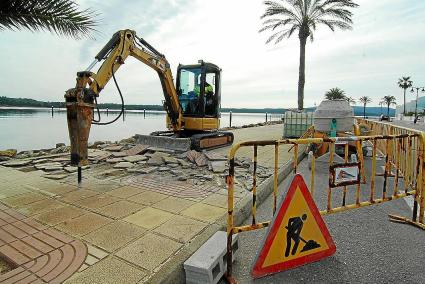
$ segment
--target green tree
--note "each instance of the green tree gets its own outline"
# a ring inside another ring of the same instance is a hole
[[[404,103],[403,114],[405,117],[406,113],[406,89],[412,87],[412,80],[411,82],[410,77],[403,77],[398,80],[398,86],[404,90]]]
[[[352,104],[356,104],[356,103],[355,99],[351,97],[345,96],[345,100],[351,105]]]
[[[2,0],[0,4],[0,30],[8,29],[13,30],[17,30],[26,29],[32,31],[46,30],[57,34],[71,37],[77,39],[88,35],[95,30],[97,23],[95,19],[96,16],[91,9],[79,10],[77,4],[72,0]]]
[[[363,114],[364,118],[366,117],[365,114],[366,105],[372,101],[370,98],[371,97],[365,96],[363,96],[359,98],[359,100],[363,105],[363,111],[364,109]]]
[[[328,91],[325,94],[325,99],[330,100],[346,100],[348,101],[344,91],[343,90],[336,87],[337,88],[332,88]]]
[[[396,103],[396,98],[393,96],[384,96],[382,99],[382,103],[387,105],[387,116],[389,116],[389,111],[390,105],[395,105]]]
[[[308,37],[312,41],[315,39],[313,33],[319,25],[324,25],[333,31],[337,28],[347,30],[352,28],[352,14],[347,8],[357,8],[359,6],[351,0],[283,0],[279,1],[265,1],[266,8],[264,13],[261,18],[266,19],[263,23],[263,27],[259,31],[271,30],[273,34],[268,39],[266,43],[273,41],[276,43],[280,42],[284,37],[289,38],[297,31],[300,44],[300,57],[299,70],[298,93],[298,109],[302,111],[303,107],[305,79],[305,60],[306,44]]]

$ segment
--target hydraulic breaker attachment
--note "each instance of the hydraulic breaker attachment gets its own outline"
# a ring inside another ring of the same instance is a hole
[[[67,118],[71,149],[71,165],[80,167],[88,164],[88,141],[93,115],[95,94],[89,89],[85,87],[89,80],[89,76],[88,72],[80,72],[78,75],[76,88],[66,91],[65,96],[67,112]]]

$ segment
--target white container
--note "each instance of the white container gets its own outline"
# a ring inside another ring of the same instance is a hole
[[[354,113],[352,108],[349,103],[345,100],[323,100],[314,113],[314,127],[316,131],[323,132],[330,132],[331,128],[332,120],[336,118],[336,129],[331,129],[340,132],[353,131],[354,119]]]

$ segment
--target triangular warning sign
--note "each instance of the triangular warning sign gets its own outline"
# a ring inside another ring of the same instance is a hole
[[[270,225],[262,246],[262,248],[258,255],[252,270],[252,276],[256,278],[275,273],[296,267],[325,258],[335,253],[336,247],[308,189],[302,176],[298,174],[294,177],[285,199],[281,202],[275,215]]]

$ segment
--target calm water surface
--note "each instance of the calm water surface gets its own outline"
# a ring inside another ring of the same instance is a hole
[[[18,149],[18,151],[36,149],[51,148],[55,147],[55,144],[60,142],[69,144],[67,121],[66,120],[66,112],[63,110],[55,110],[52,118],[51,109],[15,108],[0,108],[0,150],[10,148]],[[125,120],[121,118],[114,123],[106,126],[101,126],[93,125],[90,132],[89,143],[100,140],[107,141],[114,141],[133,136],[135,134],[149,134],[154,131],[166,130],[165,123],[165,112],[161,111],[146,111],[146,118],[141,111],[126,111]],[[239,113],[232,113],[232,126],[239,126],[247,124],[265,122],[265,114]],[[119,113],[109,111],[109,116],[106,116],[106,112],[101,113],[103,123],[112,120]],[[229,113],[222,113],[221,123],[221,127],[229,126]]]

